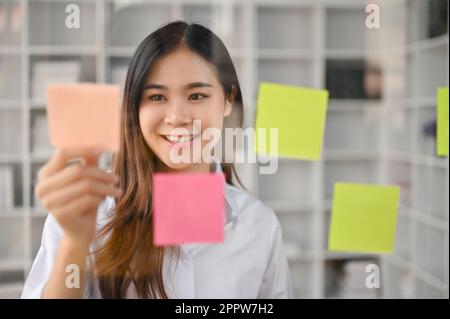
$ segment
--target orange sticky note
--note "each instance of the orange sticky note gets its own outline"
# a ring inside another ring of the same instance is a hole
[[[223,242],[225,218],[224,207],[224,175],[212,173],[205,174],[191,173],[186,174],[164,173],[153,173],[153,190],[152,195],[154,244],[159,246],[201,242]]]
[[[119,148],[120,120],[120,89],[118,85],[110,85],[90,83],[79,83],[77,84],[52,84],[47,86],[47,110],[50,141],[53,146],[62,148],[73,147],[86,147],[116,152]]]

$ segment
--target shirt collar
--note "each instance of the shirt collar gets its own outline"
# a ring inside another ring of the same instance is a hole
[[[227,224],[232,221],[237,220],[239,217],[238,211],[239,212],[238,206],[234,197],[233,192],[233,186],[225,182],[224,191],[224,196],[226,203],[226,212]],[[215,172],[218,173],[223,173],[223,172],[220,161],[216,159],[215,162]],[[111,173],[111,170],[107,171]]]
[[[233,186],[232,186],[225,182],[224,191],[224,196],[226,203],[226,211],[227,223],[228,223],[235,220],[239,217],[238,211],[239,212],[237,203],[233,195]],[[221,168],[221,164],[217,159],[215,162],[216,167],[215,170],[216,173],[223,173],[222,166]]]
[[[224,191],[225,204],[226,216],[226,229],[231,224],[237,222],[239,215],[239,211],[234,192],[233,186],[225,182]],[[191,256],[202,247],[206,247],[204,243],[189,243],[191,244],[182,243],[180,246],[181,250],[185,252],[189,256]],[[221,167],[220,162],[216,160],[215,163],[215,173],[224,173]]]

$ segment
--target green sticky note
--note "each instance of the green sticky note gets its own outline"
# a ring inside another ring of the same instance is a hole
[[[332,212],[328,246],[329,250],[336,251],[378,253],[392,253],[395,235],[400,188],[393,186],[382,186],[361,184],[339,183],[335,183],[334,190]]]
[[[449,156],[449,89],[443,87],[437,89],[437,156]]]
[[[321,156],[328,100],[328,91],[316,89],[291,86],[273,83],[261,82],[259,88],[259,92],[255,125],[256,129],[255,150],[257,154],[309,160],[319,160]],[[275,138],[271,140],[271,128],[278,128],[278,144],[274,146]]]

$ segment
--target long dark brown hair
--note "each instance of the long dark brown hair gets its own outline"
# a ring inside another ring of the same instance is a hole
[[[159,161],[144,140],[139,124],[139,108],[144,85],[148,75],[157,60],[177,49],[182,45],[203,58],[213,66],[227,98],[233,95],[233,112],[231,118],[237,119],[238,125],[229,125],[225,120],[224,127],[241,126],[243,115],[243,102],[237,75],[229,53],[220,39],[208,29],[198,24],[190,24],[180,21],[176,21],[163,26],[146,37],[138,46],[130,62],[125,83],[121,116],[121,132],[119,152],[113,156],[113,172],[120,177],[120,186],[124,191],[122,195],[116,199],[115,211],[111,218],[97,235],[103,244],[94,252],[94,272],[99,284],[99,289],[103,298],[124,298],[131,283],[135,285],[137,296],[141,298],[168,298],[163,279],[163,262],[166,249],[178,252],[176,247],[158,247],[153,245],[152,223],[151,182],[152,173],[157,170]],[[240,183],[232,164],[221,164],[228,183],[233,183],[233,176]]]

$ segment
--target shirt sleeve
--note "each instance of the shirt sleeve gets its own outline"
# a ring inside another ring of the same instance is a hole
[[[62,229],[57,221],[52,214],[48,214],[44,226],[42,235],[41,244],[23,288],[21,296],[22,299],[38,299],[42,298],[42,293],[51,273],[62,235]],[[106,213],[114,206],[114,199],[109,196],[99,205],[97,212],[97,228],[100,228],[104,224],[105,220],[108,216]],[[89,297],[89,285],[85,292],[84,297]]]
[[[291,276],[286,255],[285,254],[282,237],[282,230],[277,220],[276,223],[276,229],[274,233],[268,263],[264,274],[262,283],[258,294],[258,298],[265,299],[290,299],[294,298]]]
[[[49,214],[46,219],[43,230],[41,244],[26,281],[22,293],[21,298],[26,299],[40,299],[45,285],[49,278],[60,241],[62,230],[53,215]]]

